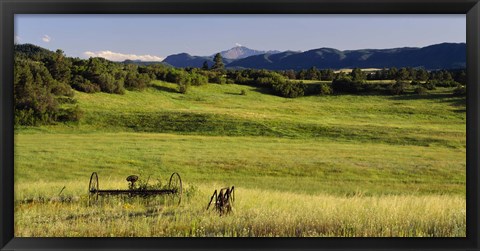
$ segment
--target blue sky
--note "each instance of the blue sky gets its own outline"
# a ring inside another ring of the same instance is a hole
[[[195,55],[208,55],[240,45],[259,50],[297,50],[302,51],[324,47],[329,47],[342,50],[372,48],[418,47],[445,42],[466,42],[466,15],[28,15],[15,15],[15,38],[17,43],[32,43],[51,50],[62,49],[69,56],[84,58],[91,56],[102,56],[114,60],[122,60],[126,57],[133,59],[152,60],[160,60],[168,55],[185,52]]]

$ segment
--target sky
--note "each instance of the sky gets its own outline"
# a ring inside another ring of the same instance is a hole
[[[328,47],[341,50],[394,48],[399,47],[419,47],[446,42],[466,42],[466,15],[458,15],[313,15],[95,15],[21,14],[15,16],[15,43],[31,43],[51,50],[62,49],[67,56],[85,58],[100,56],[115,61],[129,59],[149,61],[160,61],[169,55],[183,53],[200,56],[210,55],[240,45],[259,50],[284,50],[304,51],[317,48]]]

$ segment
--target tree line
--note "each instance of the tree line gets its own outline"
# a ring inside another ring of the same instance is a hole
[[[450,72],[445,70],[428,72],[428,77],[417,78],[415,74],[412,75],[407,73],[408,72],[407,68],[403,68],[399,71],[397,71],[393,68],[394,75],[392,75],[393,79],[386,79],[389,80],[394,80],[394,83],[386,85],[380,81],[377,83],[368,83],[367,80],[373,80],[367,76],[375,74],[376,75],[383,70],[368,74],[355,67],[350,74],[339,72],[333,80],[331,85],[334,92],[354,93],[373,92],[378,92],[389,93],[397,95],[406,93],[407,89],[414,86],[414,93],[421,94],[427,94],[428,90],[433,90],[437,87],[455,87],[454,92],[455,95],[466,95],[466,75],[464,70]],[[415,72],[421,73],[426,71],[419,69],[418,70],[412,69]]]
[[[447,70],[428,71],[422,68],[405,67],[398,69],[394,67],[388,69],[384,68],[380,70],[373,70],[366,73],[362,72],[364,80],[407,80],[424,81],[431,80],[444,81],[452,81],[465,85],[466,83],[466,72],[464,69],[447,71]],[[277,71],[288,79],[313,80],[332,81],[337,78],[339,73],[335,73],[334,69],[317,69],[315,66],[310,68],[297,71],[293,70],[289,70]]]

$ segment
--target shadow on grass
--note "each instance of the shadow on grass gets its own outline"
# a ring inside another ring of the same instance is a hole
[[[431,100],[446,103],[450,103],[450,105],[454,106],[465,107],[466,105],[466,97],[462,96],[455,96],[451,94],[447,93],[441,93],[437,94],[433,93],[433,94],[422,95],[414,94],[410,94],[393,96],[389,99],[396,100]],[[463,109],[461,109],[457,112],[466,111]]]
[[[262,94],[275,95],[274,91],[270,88],[262,87],[256,87],[252,90]]]
[[[159,91],[161,91],[173,93],[178,93],[178,90],[174,88],[171,88],[163,86],[156,85],[152,85],[152,87]]]
[[[441,101],[443,102],[447,102],[452,103],[450,104],[454,106],[465,107],[466,105],[466,98],[464,97],[457,97],[454,99]],[[465,109],[462,110],[466,111]]]
[[[380,97],[391,96],[391,94],[387,91],[371,91],[367,92],[354,93],[344,92],[337,92],[330,95],[336,96],[340,96],[347,95],[354,96],[373,97]],[[319,94],[314,94],[317,95]]]
[[[161,207],[157,207],[159,208],[149,209],[145,210],[147,211],[135,212],[129,212],[116,215],[109,215],[107,216],[103,215],[99,212],[90,213],[84,214],[72,214],[65,217],[65,220],[69,221],[73,221],[92,217],[96,217],[107,220],[106,219],[108,218],[108,220],[118,219],[122,219],[126,216],[130,218],[139,217],[150,217],[167,216],[171,216],[175,215],[171,212],[162,212]],[[36,222],[39,223],[41,222]]]
[[[459,113],[466,113],[466,109],[456,109],[458,110],[454,110],[454,112]]]
[[[241,95],[241,93],[239,92],[224,92],[224,94],[231,95]]]

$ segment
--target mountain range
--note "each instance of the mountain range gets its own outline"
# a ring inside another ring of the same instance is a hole
[[[193,56],[187,53],[182,53],[178,54],[170,55],[162,61],[176,67],[202,67],[204,62],[207,61],[208,65],[211,67],[214,63],[213,59],[215,55],[207,56]],[[219,52],[223,58],[223,62],[227,65],[231,63],[236,60],[246,58],[252,56],[273,53],[278,53],[281,51],[264,51],[251,49],[243,46],[236,46],[231,49]]]
[[[339,50],[331,48],[321,48],[310,50],[304,52],[296,51],[266,51],[254,50],[241,46],[237,46],[229,50],[219,52],[223,55],[223,61],[227,68],[239,69],[246,68],[277,70],[285,70],[292,69],[296,70],[312,68],[313,66],[319,69],[372,68],[408,67],[423,68],[428,70],[443,69],[460,69],[466,67],[466,43],[442,43],[419,48],[409,47],[385,49]],[[160,64],[170,65],[176,67],[201,67],[206,60],[209,66],[213,65],[213,56],[193,56],[186,53],[171,55],[164,59]],[[15,52],[22,54],[48,54],[53,52],[40,47],[27,44],[20,45],[15,45]],[[141,65],[159,64],[161,62],[149,62],[134,60],[125,60],[124,63],[131,63]]]
[[[276,50],[264,51],[251,49],[244,46],[236,46],[228,50],[222,51],[220,53],[222,57],[223,58],[235,60],[237,59],[241,59],[252,56],[256,55],[265,54],[269,54],[280,53],[280,51]],[[213,54],[212,57],[214,56]]]
[[[229,50],[220,52],[227,68],[249,68],[275,70],[286,70],[290,69],[297,70],[309,68],[313,66],[320,69],[329,68],[333,69],[354,68],[366,68],[413,67],[424,68],[428,70],[441,69],[457,69],[466,67],[466,43],[442,43],[419,48],[417,47],[408,47],[385,49],[340,50],[332,48],[321,48],[309,50],[304,52],[294,51],[263,51],[255,50],[242,46],[237,46]],[[176,67],[201,67],[206,60],[209,66],[213,65],[213,56],[193,56],[187,53],[181,53],[166,57],[163,62]]]

